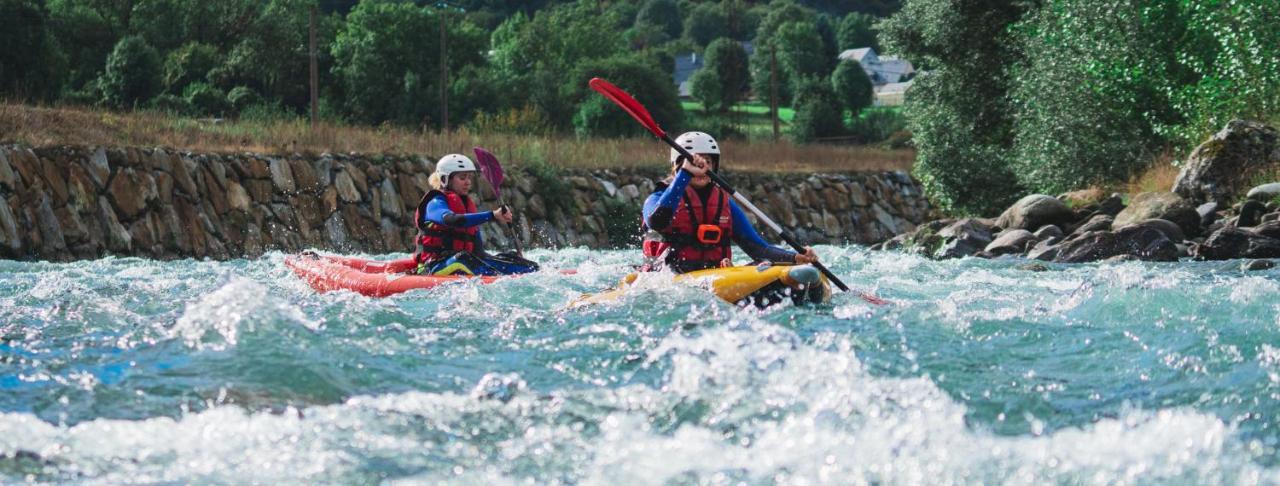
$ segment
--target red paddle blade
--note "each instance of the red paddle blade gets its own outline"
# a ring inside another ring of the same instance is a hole
[[[504,179],[504,174],[501,165],[493,154],[482,148],[474,146],[473,150],[476,156],[476,162],[483,176],[489,183],[497,198],[501,199],[501,185]]]
[[[658,138],[663,138],[667,135],[657,124],[644,106],[639,103],[636,99],[621,89],[606,80],[599,78],[592,78],[589,82],[590,87],[615,103],[643,125]]]

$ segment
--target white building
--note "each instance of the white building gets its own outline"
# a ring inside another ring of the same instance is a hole
[[[839,54],[839,59],[857,61],[869,77],[874,87],[875,96],[873,102],[874,106],[885,106],[902,105],[905,91],[913,84],[910,79],[916,72],[911,63],[906,60],[888,56],[880,56],[870,47],[846,50]]]

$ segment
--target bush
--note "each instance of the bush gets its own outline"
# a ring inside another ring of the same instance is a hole
[[[840,62],[831,77],[832,87],[840,99],[842,108],[850,110],[851,114],[856,119],[861,111],[872,104],[874,93],[872,82],[858,62],[853,60],[846,60]]]
[[[843,116],[829,103],[825,102],[819,97],[809,97],[797,110],[791,126],[791,137],[798,143],[808,143],[816,141],[820,138],[840,136],[843,131]]]
[[[228,111],[229,107],[226,94],[222,90],[201,81],[187,86],[183,92],[183,97],[187,100],[194,114],[216,116],[221,115]]]
[[[873,26],[876,21],[876,17],[863,13],[853,12],[846,15],[840,22],[837,28],[837,42],[840,50],[854,49],[868,47],[880,52]]]
[[[729,36],[727,21],[722,5],[714,3],[702,3],[693,8],[685,22],[684,31],[684,37],[692,41],[699,46],[707,46],[717,38]]]
[[[149,109],[165,113],[169,115],[186,115],[191,113],[191,106],[185,98],[179,96],[165,93],[157,96],[151,99],[147,105]]]
[[[278,101],[263,101],[256,104],[250,105],[240,112],[239,117],[241,120],[254,122],[269,123],[294,120],[299,116],[285,107]]]
[[[679,11],[678,6],[674,0],[647,0],[636,15],[635,26],[643,26],[648,25],[658,27],[670,40],[679,37],[682,29],[682,18]]]
[[[891,109],[866,110],[859,116],[854,117],[849,131],[851,135],[856,136],[858,141],[862,143],[875,143],[888,140],[893,134],[903,133],[906,126],[906,120],[900,111]],[[907,136],[909,140],[909,132]]]
[[[163,83],[169,93],[177,93],[181,89],[193,83],[205,81],[209,72],[220,63],[216,48],[212,46],[195,42],[191,42],[169,53],[165,58]]]
[[[231,110],[237,113],[241,113],[250,106],[261,103],[264,100],[253,90],[245,86],[237,86],[228,92],[227,97],[227,102]]]
[[[159,93],[161,74],[160,54],[140,36],[130,36],[122,39],[117,43],[106,61],[106,68],[99,81],[104,103],[118,107],[129,107],[142,103]]]

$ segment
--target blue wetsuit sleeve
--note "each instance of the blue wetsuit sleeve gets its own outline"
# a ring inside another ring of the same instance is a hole
[[[492,211],[462,214],[457,214],[449,209],[447,201],[442,197],[437,197],[428,202],[423,219],[423,223],[429,222],[442,225],[467,228],[482,224],[493,219]]]
[[[682,170],[677,172],[676,176],[669,186],[662,192],[653,194],[646,200],[643,210],[643,216],[647,227],[656,230],[663,230],[669,226],[673,215],[692,177],[688,172]]]
[[[754,260],[766,260],[781,263],[794,263],[796,254],[788,250],[770,245],[766,242],[751,224],[744,213],[734,201],[730,200],[733,229],[733,240],[741,248]]]

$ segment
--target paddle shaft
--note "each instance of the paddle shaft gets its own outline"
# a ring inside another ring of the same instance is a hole
[[[517,229],[514,227],[514,220],[506,224],[506,225],[512,234],[513,240],[517,255],[523,258],[523,254],[521,236]],[[499,203],[501,207],[504,207],[511,211],[509,207],[505,203],[503,198],[499,196]],[[512,216],[514,217],[514,212],[512,212]]]
[[[805,253],[805,249],[791,233],[783,228],[771,219],[745,197],[737,191],[714,171],[708,169],[706,173],[713,182],[731,195],[743,206],[760,219],[799,254]],[[820,271],[833,283],[843,291],[850,291],[849,287],[845,284],[820,262],[815,262],[811,264]],[[668,135],[664,132],[660,138],[688,160],[692,160],[693,156],[688,150],[678,144]]]

